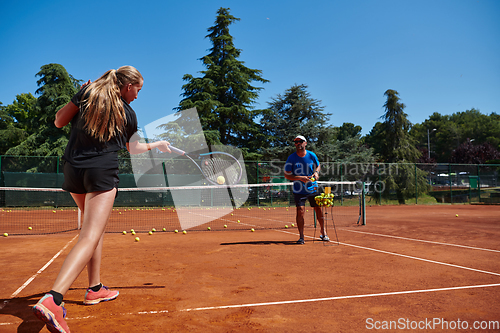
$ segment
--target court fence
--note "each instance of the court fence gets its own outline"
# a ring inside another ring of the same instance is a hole
[[[341,199],[360,195],[362,193],[367,196],[367,204],[397,203],[411,203],[420,204],[429,202],[428,197],[435,203],[467,203],[500,204],[500,164],[432,164],[340,163],[323,161],[319,181],[354,181],[364,185],[363,189],[359,185],[354,188],[341,188],[338,193]],[[0,156],[0,187],[55,188],[60,188],[64,180],[63,173],[63,160],[59,157],[9,156]],[[181,184],[193,184],[203,179],[184,158],[177,158],[165,160],[142,158],[135,158],[134,164],[130,158],[119,158],[120,188],[135,188],[139,169],[143,177],[150,177],[152,182],[162,182],[157,186],[177,186]],[[270,193],[275,191],[276,184],[289,182],[283,176],[285,161],[272,160],[274,161],[245,161],[246,184],[258,184],[269,183],[274,185],[264,189],[256,196],[271,197]],[[7,205],[4,193],[0,190],[0,207]]]

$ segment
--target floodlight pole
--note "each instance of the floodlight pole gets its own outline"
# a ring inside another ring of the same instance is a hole
[[[427,129],[428,143],[428,157],[430,160],[431,155],[430,157],[431,152],[430,145],[430,133],[429,129]],[[437,129],[434,128],[433,130],[432,128],[432,132],[436,131]]]

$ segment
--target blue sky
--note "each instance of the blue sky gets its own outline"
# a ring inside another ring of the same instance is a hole
[[[5,105],[11,104],[18,93],[34,93],[37,88],[35,75],[43,64],[60,63],[76,78],[94,80],[109,69],[131,64],[139,69],[145,78],[143,90],[132,104],[142,127],[173,112],[181,99],[183,74],[198,75],[204,68],[198,59],[207,54],[211,45],[205,37],[208,27],[213,26],[217,9],[221,7],[230,8],[232,15],[241,19],[230,27],[236,47],[242,50],[241,59],[247,67],[262,70],[263,77],[271,82],[264,84],[255,108],[265,108],[270,100],[295,84],[307,84],[311,97],[322,101],[326,112],[331,113],[330,123],[338,127],[347,121],[363,127],[362,134],[367,134],[384,113],[385,92],[388,88],[397,90],[412,123],[421,123],[433,113],[448,114],[475,108],[485,114],[500,113],[500,0],[378,0],[260,1],[163,1],[152,0],[142,1],[68,1],[55,0],[51,1],[2,1],[0,27],[0,101]]]

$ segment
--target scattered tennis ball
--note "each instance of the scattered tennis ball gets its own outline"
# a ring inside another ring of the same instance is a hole
[[[253,233],[255,231],[253,227],[251,230]]]
[[[134,232],[134,229],[129,230],[132,232]]]
[[[460,215],[456,214],[456,218],[457,217]]]
[[[166,230],[166,228],[161,229],[165,232]]]
[[[156,229],[154,228],[152,228],[152,232],[156,232]]]
[[[53,209],[53,213],[56,213],[55,209],[54,211]]]
[[[224,228],[227,228],[227,225],[224,225]]]
[[[217,176],[217,183],[221,185],[225,183],[225,178],[223,176],[219,176],[218,178]]]
[[[28,230],[32,230],[32,227],[28,227]]]
[[[211,228],[212,227],[207,227],[207,231],[208,229],[210,232]]]
[[[185,230],[184,229],[183,234],[187,234],[187,231]]]
[[[294,227],[296,225],[292,223],[291,226]]]
[[[288,228],[288,225],[285,225],[285,228]]]
[[[124,230],[122,233],[124,235],[128,234],[126,233],[128,232]]]
[[[140,240],[139,236],[138,238],[137,236],[135,239],[136,242],[139,242]]]
[[[179,233],[178,232],[177,228],[176,230],[174,230],[175,233]]]
[[[151,231],[150,230],[148,234],[151,235],[154,233]]]
[[[135,231],[132,231],[131,234],[134,235],[136,234]]]
[[[8,237],[8,233],[4,233],[3,235],[4,237]]]
[[[240,223],[240,220],[237,220],[237,223]]]

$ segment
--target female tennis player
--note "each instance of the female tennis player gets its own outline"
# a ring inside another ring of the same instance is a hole
[[[52,288],[33,308],[35,315],[46,323],[50,332],[70,332],[65,319],[66,311],[62,303],[63,297],[83,269],[87,266],[89,285],[84,298],[84,304],[90,305],[115,299],[119,293],[102,285],[100,278],[100,271],[104,232],[108,220],[111,213],[118,186],[118,151],[126,147],[134,155],[156,148],[164,152],[170,152],[169,143],[165,141],[154,142],[149,144],[131,140],[132,136],[137,130],[137,119],[134,111],[129,104],[136,99],[143,85],[143,78],[138,70],[130,66],[124,66],[116,70],[109,70],[93,83],[88,82],[56,115],[55,126],[60,128],[71,122],[71,134],[63,158],[65,162],[64,169],[64,182],[62,188],[70,193],[83,214],[83,221],[78,241],[67,256]]]

